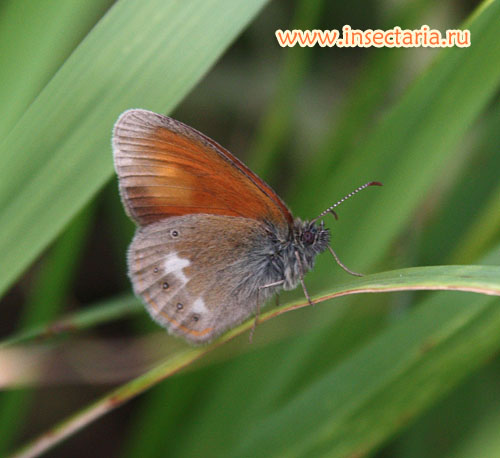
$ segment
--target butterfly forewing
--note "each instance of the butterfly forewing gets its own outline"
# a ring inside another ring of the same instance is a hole
[[[208,214],[234,216],[270,221],[279,226],[292,225],[293,219],[284,203],[270,187],[220,145],[187,125],[168,117],[144,110],[129,110],[120,116],[114,128],[113,142],[115,166],[118,174],[122,199],[129,215],[142,226],[156,222],[169,217],[190,214]]]
[[[267,236],[261,223],[239,217],[225,217],[210,215],[188,215],[180,217],[172,217],[139,229],[131,245],[128,256],[129,270],[136,294],[144,300],[153,319],[173,333],[184,337],[195,344],[211,340],[225,330],[239,323],[255,310],[258,298],[251,284],[252,276],[248,269],[249,255],[257,245],[262,245]],[[246,237],[240,237],[244,230]]]

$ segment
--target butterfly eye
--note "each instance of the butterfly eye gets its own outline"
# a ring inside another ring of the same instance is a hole
[[[311,244],[314,242],[315,236],[313,232],[308,230],[304,232],[302,236],[302,240],[307,244]]]
[[[175,238],[179,236],[179,232],[177,230],[173,230],[170,232],[172,237]]]

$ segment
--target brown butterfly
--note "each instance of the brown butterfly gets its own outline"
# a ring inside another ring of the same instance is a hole
[[[311,301],[303,280],[304,274],[313,267],[315,256],[328,248],[342,267],[354,274],[342,265],[329,245],[330,235],[323,222],[316,224],[317,220],[330,212],[336,216],[333,208],[355,193],[379,182],[370,182],[360,187],[310,222],[294,218],[285,204],[269,186],[240,161],[216,142],[192,128],[171,118],[145,110],[135,109],[124,112],[115,124],[112,141],[121,197],[127,213],[139,225],[128,252],[128,269],[135,293],[143,300],[151,317],[171,333],[183,337],[191,343],[208,342],[254,313],[258,314],[260,306],[273,294],[282,289],[289,290],[301,283],[307,299]]]

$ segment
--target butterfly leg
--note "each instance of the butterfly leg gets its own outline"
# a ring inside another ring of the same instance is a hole
[[[305,284],[304,279],[304,271],[300,257],[298,252],[296,249],[295,254],[298,264],[300,277],[300,281],[305,295],[310,305],[314,305],[313,301],[312,301]]]
[[[282,285],[284,283],[284,279],[279,281],[275,282],[265,285],[259,287],[257,291],[257,300],[256,313],[254,323],[250,332],[249,338],[249,342],[252,343],[253,335],[255,331],[258,321],[260,314],[260,291],[263,289],[276,286]]]

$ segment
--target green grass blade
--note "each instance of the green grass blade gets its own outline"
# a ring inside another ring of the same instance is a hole
[[[477,213],[477,219],[472,224],[462,242],[461,246],[457,248],[453,258],[460,261],[472,259],[473,255],[479,253],[492,242],[497,240],[499,236],[500,218],[500,212],[498,211],[500,207],[500,185],[493,190],[492,194],[488,200]]]
[[[277,83],[277,88],[271,101],[267,112],[263,116],[254,139],[254,143],[250,150],[249,155],[251,161],[250,166],[265,178],[280,160],[279,152],[282,151],[292,128],[293,108],[300,93],[300,89],[305,80],[311,66],[312,54],[311,50],[298,47],[284,50],[285,58]],[[317,22],[323,7],[323,0],[312,2],[305,0],[299,0],[296,5],[296,11],[290,29],[312,29]]]
[[[269,456],[322,456],[339,457],[364,455],[374,451],[379,445],[494,354],[500,345],[500,300],[488,297],[439,293],[430,297],[419,307],[391,326],[358,352],[311,384],[293,399],[264,418],[246,433],[247,438],[241,448],[232,452],[232,456],[264,455]],[[500,262],[498,251],[494,256],[494,262]]]
[[[498,443],[498,420],[500,409],[500,387],[498,383],[498,372],[500,368],[500,360],[495,357],[484,366],[469,377],[448,395],[434,405],[428,410],[412,425],[398,437],[394,443],[389,446],[395,456],[402,458],[419,458],[424,456],[428,458],[475,457],[493,457],[498,455],[491,446]],[[487,452],[491,447],[491,453]],[[480,453],[482,447],[484,451]]]
[[[190,409],[195,409],[198,392],[206,386],[208,378],[200,377],[200,373],[193,373],[171,378],[163,383],[157,385],[148,395],[146,399],[142,399],[140,410],[120,448],[123,452],[120,458],[156,458],[161,455],[165,443],[168,442],[168,454],[174,457],[179,444],[177,440],[178,435],[191,420]],[[161,416],[157,413],[161,408]]]
[[[419,312],[413,313],[396,326],[392,327],[360,352],[318,382],[308,387],[304,394],[273,415],[248,434],[249,438],[244,448],[232,456],[245,456],[250,449],[256,455],[264,453],[268,456],[322,456],[341,457],[357,454],[363,455],[371,451],[431,403],[498,350],[500,330],[500,301],[484,298],[464,302],[456,297],[455,301],[436,302]]]
[[[500,122],[500,103],[497,102],[480,117],[462,147],[458,148],[455,157],[441,183],[437,183],[428,193],[435,198],[429,204],[425,225],[418,238],[418,258],[414,261],[419,265],[424,265],[441,263],[460,264],[472,263],[495,245],[499,235],[499,213],[493,210],[498,207],[498,196],[500,192],[497,172],[500,168],[500,151],[498,147],[498,126]]]
[[[40,324],[54,319],[63,307],[72,283],[93,216],[93,208],[86,208],[71,224],[49,253],[43,260],[34,285],[24,306],[21,319],[21,329],[30,329]],[[5,456],[7,450],[18,433],[29,406],[33,392],[27,389],[0,393],[0,456]]]
[[[500,296],[500,266],[445,266],[441,267],[429,267],[387,272],[354,280],[340,287],[336,287],[327,295],[317,300],[319,302],[349,294],[396,291],[420,289],[434,289],[471,291]],[[185,350],[183,349],[171,356],[168,361],[117,389],[90,406],[77,413],[26,446],[20,454],[13,456],[32,456],[35,451],[39,453],[53,446],[75,432],[118,406],[148,389],[167,377],[177,372],[207,353],[253,327],[253,318],[228,332],[208,346]],[[307,303],[282,306],[261,315],[260,321],[265,322],[286,312],[307,306]],[[433,332],[439,331],[439,320],[435,316],[430,322],[428,317],[410,335],[414,337],[419,330],[428,332],[430,327]],[[449,319],[450,308],[441,309],[434,304],[431,309],[444,318]],[[477,307],[471,307],[469,313],[460,319],[460,313],[456,312],[457,320],[461,322],[479,312]],[[396,354],[401,358],[405,358],[404,347]],[[289,420],[281,425],[286,429],[291,425]],[[497,315],[500,327],[500,308]],[[463,307],[462,314],[466,311],[468,307]],[[410,338],[409,345],[415,343]],[[333,385],[327,384],[330,391]],[[313,409],[319,406],[315,402]],[[321,418],[327,425],[327,419]],[[397,331],[398,338],[402,331]],[[370,350],[370,359],[373,355]],[[282,440],[279,446],[283,447]],[[284,438],[288,433],[283,433]],[[321,416],[317,416],[318,422]]]
[[[121,405],[132,397],[142,392],[191,363],[208,351],[209,347],[189,349],[175,355],[142,376],[137,378],[113,391],[101,399],[90,405],[46,433],[11,456],[11,458],[25,458],[39,456],[93,421]]]
[[[0,67],[1,71],[0,102],[2,113],[0,120],[0,138],[4,138],[25,110],[89,30],[99,19],[112,2],[108,0],[92,0],[84,2],[77,0],[53,0],[49,2],[34,2],[30,0],[4,0],[0,12]]]
[[[483,457],[495,457],[500,456],[500,436],[498,432],[500,428],[500,415],[498,409],[498,405],[497,408],[481,418],[466,435],[459,440],[454,450],[445,456],[445,458],[460,458]]]
[[[112,174],[110,143],[111,128],[119,113],[129,107],[142,107],[161,112],[170,111],[188,92],[264,4],[266,0],[253,0],[239,3],[228,0],[199,0],[188,2],[140,1],[118,1],[86,38],[46,87],[1,145],[0,182],[0,255],[4,264],[10,267],[0,275],[0,293],[5,290],[87,201],[97,192]]]
[[[13,346],[27,343],[35,340],[41,342],[44,340],[49,339],[69,333],[80,331],[104,324],[108,322],[124,318],[134,314],[140,313],[143,309],[138,300],[131,293],[126,295],[103,301],[87,307],[83,310],[61,318],[55,321],[41,324],[19,332],[12,336],[0,342],[0,349]]]

